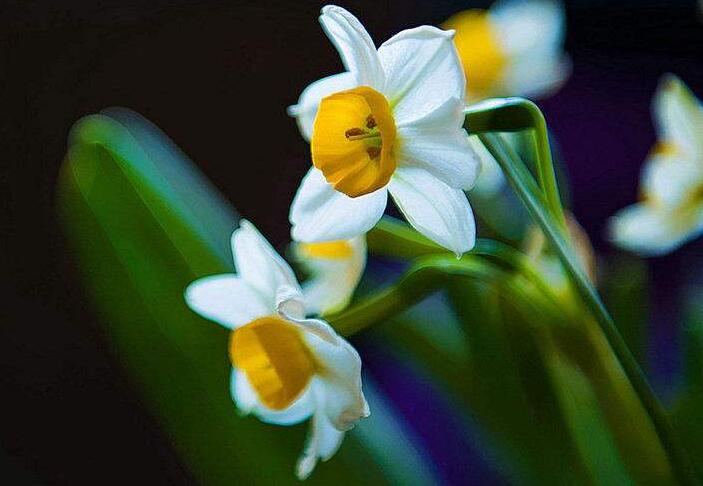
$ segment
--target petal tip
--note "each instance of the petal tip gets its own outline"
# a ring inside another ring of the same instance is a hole
[[[233,232],[231,237],[232,241],[240,234],[244,233],[248,233],[257,232],[256,228],[251,222],[243,218],[239,220],[239,225]]]
[[[300,110],[299,105],[295,104],[296,105],[291,105],[286,108],[286,114],[291,117],[297,117],[300,112]]]
[[[681,80],[676,74],[670,73],[665,73],[661,78],[661,82],[664,89],[672,89],[683,83]]]
[[[362,411],[361,418],[366,419],[364,418],[368,418],[371,414],[370,408],[367,401],[365,399],[364,402],[364,407]]]
[[[456,30],[454,29],[446,29],[442,31],[446,39],[452,39],[454,38],[456,34]]]
[[[299,459],[296,468],[296,476],[300,481],[304,481],[309,477],[313,470],[316,464],[317,460],[314,456],[309,454],[303,453]]]
[[[186,304],[189,308],[193,309],[193,305],[194,297],[193,295],[194,291],[194,285],[197,281],[197,280],[187,285],[183,291],[183,298]]]
[[[462,259],[463,255],[469,252],[474,249],[476,241],[475,242],[475,236],[470,238],[469,238],[467,242],[457,246],[452,250],[455,254],[457,259]]]
[[[347,10],[342,7],[332,4],[327,4],[321,8],[320,13],[321,16],[332,14],[340,14],[345,15],[343,14],[350,13]]]

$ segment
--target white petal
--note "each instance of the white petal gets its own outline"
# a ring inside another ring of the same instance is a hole
[[[354,198],[349,197],[342,193],[337,191],[327,183],[321,172],[312,167],[304,178],[292,203],[290,213],[290,221],[292,225],[292,238],[297,241],[310,242],[332,241],[351,238],[367,232],[376,224],[381,217],[385,208],[387,200],[387,190],[383,188],[369,194]]]
[[[349,11],[337,6],[330,5],[323,7],[320,22],[325,32],[338,51],[346,69],[355,76],[356,85],[369,86],[378,90],[382,89],[384,82],[384,75],[374,43],[361,23]]]
[[[472,249],[475,243],[475,221],[468,201],[463,191],[450,187],[426,171],[418,168],[407,167],[397,169],[389,185],[389,190],[396,204],[410,224],[421,233],[437,243],[459,255]]]
[[[676,77],[671,75],[664,78],[658,89],[653,103],[654,115],[663,142],[673,143],[675,150],[681,151],[683,156],[690,158],[700,158],[703,153],[703,107],[682,81]]]
[[[289,407],[283,410],[272,410],[267,408],[261,403],[244,372],[237,370],[233,370],[231,381],[231,393],[236,405],[243,414],[247,414],[252,413],[263,422],[279,425],[291,425],[296,424],[308,419],[313,413],[315,409],[315,404],[314,393],[310,385]]]
[[[320,458],[325,461],[331,458],[338,450],[344,437],[344,432],[337,430],[327,418],[325,414],[321,413],[315,425],[317,429],[315,433],[318,435],[318,453]]]
[[[271,313],[271,308],[266,305],[260,294],[239,277],[233,274],[224,274],[205,277],[195,281],[188,286],[185,291],[185,300],[190,308],[204,317],[214,321],[228,328],[233,329],[246,324],[257,318]]]
[[[339,336],[327,322],[319,319],[302,319],[300,320],[291,320],[303,330],[305,340],[323,370],[316,375],[322,394],[322,406],[327,417],[338,430],[343,431],[351,429],[356,421],[369,415],[369,409],[362,390],[361,373],[361,360],[357,352],[346,340]]]
[[[311,423],[309,435],[303,452],[298,462],[296,474],[300,480],[306,479],[312,472],[319,458],[325,461],[332,457],[339,448],[344,436],[344,432],[337,430],[322,411],[319,409],[314,415]]]
[[[281,314],[281,317],[285,318],[291,323],[299,327],[305,334],[303,335],[307,338],[308,334],[313,335],[319,340],[323,341],[332,346],[339,346],[342,341],[344,341],[327,322],[321,319],[300,319],[287,315]]]
[[[233,368],[230,379],[230,391],[232,398],[240,412],[245,415],[251,413],[256,407],[261,406],[258,398],[253,388],[247,378],[244,372],[238,370]]]
[[[276,306],[277,312],[285,318],[300,319],[304,318],[306,313],[304,302],[304,298],[300,288],[292,287],[287,285],[279,286],[276,297]]]
[[[503,0],[495,3],[490,10],[490,17],[493,24],[503,51],[508,57],[521,56],[537,49],[555,53],[560,51],[563,44],[565,25],[564,9],[560,2],[552,0]]]
[[[276,292],[281,285],[287,285],[295,288],[299,288],[295,275],[289,266],[250,222],[242,220],[239,228],[234,231],[232,237],[232,245],[235,262],[239,276],[249,285],[259,292],[271,311],[275,310]]]
[[[466,79],[453,42],[454,31],[444,31],[428,25],[416,28],[402,31],[384,43],[379,49],[378,53],[386,75],[386,84],[383,92],[388,98],[391,104],[396,124],[401,125],[425,116],[442,106],[451,98],[464,100]]]
[[[288,114],[295,117],[300,131],[303,137],[308,141],[311,139],[314,121],[316,116],[320,101],[327,96],[337,92],[352,88],[356,85],[355,77],[348,72],[338,74],[326,77],[314,82],[306,87],[301,94],[297,104],[288,108]]]
[[[315,410],[315,404],[312,391],[309,386],[299,398],[295,401],[287,408],[283,410],[272,410],[268,409],[263,406],[256,408],[253,412],[261,421],[272,424],[279,425],[292,425],[300,423],[310,418]]]
[[[362,276],[366,263],[367,252],[365,236],[359,236],[346,242],[351,246],[352,252],[348,258],[331,259],[327,258],[317,258],[310,256],[296,248],[297,257],[304,266],[312,276],[303,285],[306,308],[310,314],[326,314],[339,311],[347,306]]]
[[[552,93],[561,86],[571,72],[571,62],[563,52],[565,24],[564,10],[560,2],[551,0],[504,0],[496,3],[490,10],[490,18],[495,30],[499,34],[496,39],[507,60],[502,80],[506,94],[530,97],[544,97]]]
[[[675,210],[678,206],[695,197],[694,193],[703,185],[703,168],[698,161],[667,155],[660,155],[654,154],[646,161],[641,176],[641,186],[643,194],[654,204]]]
[[[642,203],[638,203],[625,208],[612,217],[609,222],[609,236],[614,243],[623,248],[648,256],[657,256],[671,252],[688,240],[700,234],[700,224],[695,228],[671,223],[677,218],[669,213],[658,211],[651,207]]]
[[[429,114],[409,124],[398,126],[399,147],[397,157],[399,165],[423,168],[453,188],[470,189],[476,181],[480,168],[480,161],[470,145],[466,131],[462,127],[464,118],[463,111],[465,102],[451,97],[441,106]]]
[[[506,92],[511,95],[528,97],[533,99],[546,97],[552,94],[560,88],[569,76],[571,72],[571,62],[568,56],[550,51],[542,50],[537,50],[516,58],[506,67],[503,76],[503,82]]]

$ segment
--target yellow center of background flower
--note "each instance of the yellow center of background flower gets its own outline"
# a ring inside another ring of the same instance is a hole
[[[312,164],[323,173],[327,181],[337,190],[351,197],[356,197],[373,192],[385,186],[389,181],[396,167],[396,161],[392,150],[396,136],[396,129],[388,101],[383,95],[370,87],[363,86],[328,96],[321,101],[314,124],[311,142]]]
[[[492,23],[488,12],[480,10],[467,10],[451,17],[441,26],[445,29],[452,29],[456,31],[454,41],[467,78],[467,97],[474,100],[502,94],[502,78],[507,59],[498,40],[498,34]]]
[[[337,260],[346,259],[352,257],[353,253],[353,249],[350,243],[345,240],[334,241],[317,243],[299,243],[298,246],[299,251],[309,258],[315,258]]]
[[[651,150],[650,155],[657,156],[674,156],[678,152],[678,148],[673,142],[663,141],[658,141]]]
[[[293,325],[276,316],[267,316],[255,320],[232,332],[230,342],[230,360],[234,367],[244,372],[258,397],[265,406],[274,410],[281,410],[286,408],[301,395],[307,386],[315,371],[315,361],[311,352],[303,341],[302,332]]]

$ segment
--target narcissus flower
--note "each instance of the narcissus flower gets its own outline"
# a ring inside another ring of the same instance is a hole
[[[559,2],[550,0],[499,0],[488,10],[472,9],[455,14],[442,24],[443,28],[456,30],[455,43],[468,80],[466,98],[472,102],[492,97],[523,96],[535,99],[550,95],[560,87],[569,75],[571,68],[571,62],[563,50],[565,24],[563,8]],[[483,147],[477,136],[472,136],[470,142],[481,158],[482,170],[471,195],[492,196],[504,187],[505,179],[497,162]]]
[[[351,239],[317,243],[294,243],[293,250],[297,259],[311,276],[303,285],[303,293],[305,297],[306,307],[310,313],[327,314],[342,310],[350,301],[363,273],[366,262],[366,237],[362,235]]]
[[[640,181],[641,201],[618,212],[610,221],[610,234],[613,241],[624,248],[646,255],[658,255],[670,252],[686,242],[701,235],[703,231],[703,105],[677,77],[669,76],[662,81],[653,101],[653,114],[658,131],[659,141],[645,162]]]
[[[282,425],[295,424],[311,418],[311,431],[296,474],[303,479],[311,473],[318,459],[327,460],[336,452],[346,431],[358,420],[369,415],[368,405],[362,391],[360,357],[351,345],[334,331],[328,323],[319,319],[307,319],[301,289],[290,267],[275,251],[251,223],[242,220],[240,228],[232,234],[232,245],[237,274],[212,275],[193,282],[185,292],[186,301],[193,310],[231,330],[229,352],[232,368],[231,391],[234,401],[241,412],[255,414],[261,421]]]
[[[499,0],[487,11],[475,9],[464,11],[454,15],[442,24],[443,28],[456,30],[455,43],[469,82],[467,86],[467,99],[472,100],[503,96],[521,96],[536,98],[549,94],[561,85],[570,72],[570,61],[563,51],[564,25],[564,13],[560,2],[549,0]]]
[[[453,32],[425,26],[400,32],[376,49],[369,35],[356,18],[339,6],[323,7],[320,23],[339,52],[348,72],[318,81],[304,91],[298,104],[288,110],[298,118],[302,134],[310,138],[313,167],[304,179],[291,207],[292,237],[296,241],[317,242],[348,239],[369,231],[383,215],[389,191],[404,216],[417,230],[441,245],[459,254],[472,248],[475,241],[475,226],[472,212],[463,190],[472,187],[480,166],[469,145],[463,126],[465,77],[452,42]]]

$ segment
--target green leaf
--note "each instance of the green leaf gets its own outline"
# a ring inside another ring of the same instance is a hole
[[[572,483],[576,481],[630,483],[634,481],[665,483],[672,481],[669,464],[651,423],[601,331],[581,305],[571,297],[555,295],[525,255],[497,242],[480,239],[473,251],[459,260],[394,220],[385,218],[369,236],[369,248],[386,256],[416,259],[398,283],[378,292],[332,320],[343,328],[352,319],[357,327],[368,318],[370,322],[382,322],[441,288],[446,288],[463,325],[469,349],[463,356],[456,356],[417,328],[403,324],[404,319],[394,319],[392,323],[402,326],[398,332],[386,330],[387,340],[404,349],[437,378],[489,432],[501,453],[517,471],[522,483]],[[433,330],[446,325],[442,322],[432,325]]]
[[[562,264],[584,305],[589,311],[612,349],[656,430],[662,445],[666,451],[676,478],[683,484],[697,484],[698,481],[689,458],[678,437],[673,430],[667,414],[619,332],[598,294],[586,276],[568,241],[564,236],[562,220],[559,216],[560,208],[554,197],[558,192],[554,181],[550,158],[537,157],[546,162],[540,174],[540,183],[545,192],[540,189],[520,159],[509,146],[504,143],[498,135],[487,133],[480,135],[480,139],[499,163],[511,185],[523,202],[531,216],[540,227]],[[547,200],[551,203],[547,211]],[[552,171],[551,178],[546,174]]]
[[[197,480],[204,484],[296,484],[294,465],[304,445],[307,426],[284,427],[267,425],[252,417],[239,417],[229,393],[228,332],[223,328],[199,317],[186,307],[182,296],[185,286],[197,277],[234,270],[228,241],[238,216],[193,165],[160,131],[139,116],[126,110],[114,109],[78,121],[71,135],[68,153],[60,175],[58,195],[61,219],[105,331],[117,359],[127,368],[148,406]],[[308,482],[314,484],[434,484],[434,469],[416,447],[388,449],[388,442],[412,443],[406,426],[383,397],[370,386],[369,393],[381,405],[375,412],[375,433],[366,425],[348,434],[338,454],[330,462],[319,465]]]
[[[601,267],[603,271],[599,283],[604,300],[612,314],[614,321],[632,353],[642,366],[645,362],[645,358],[647,339],[649,288],[649,279],[646,263],[641,259],[623,253],[619,253],[607,259]]]

